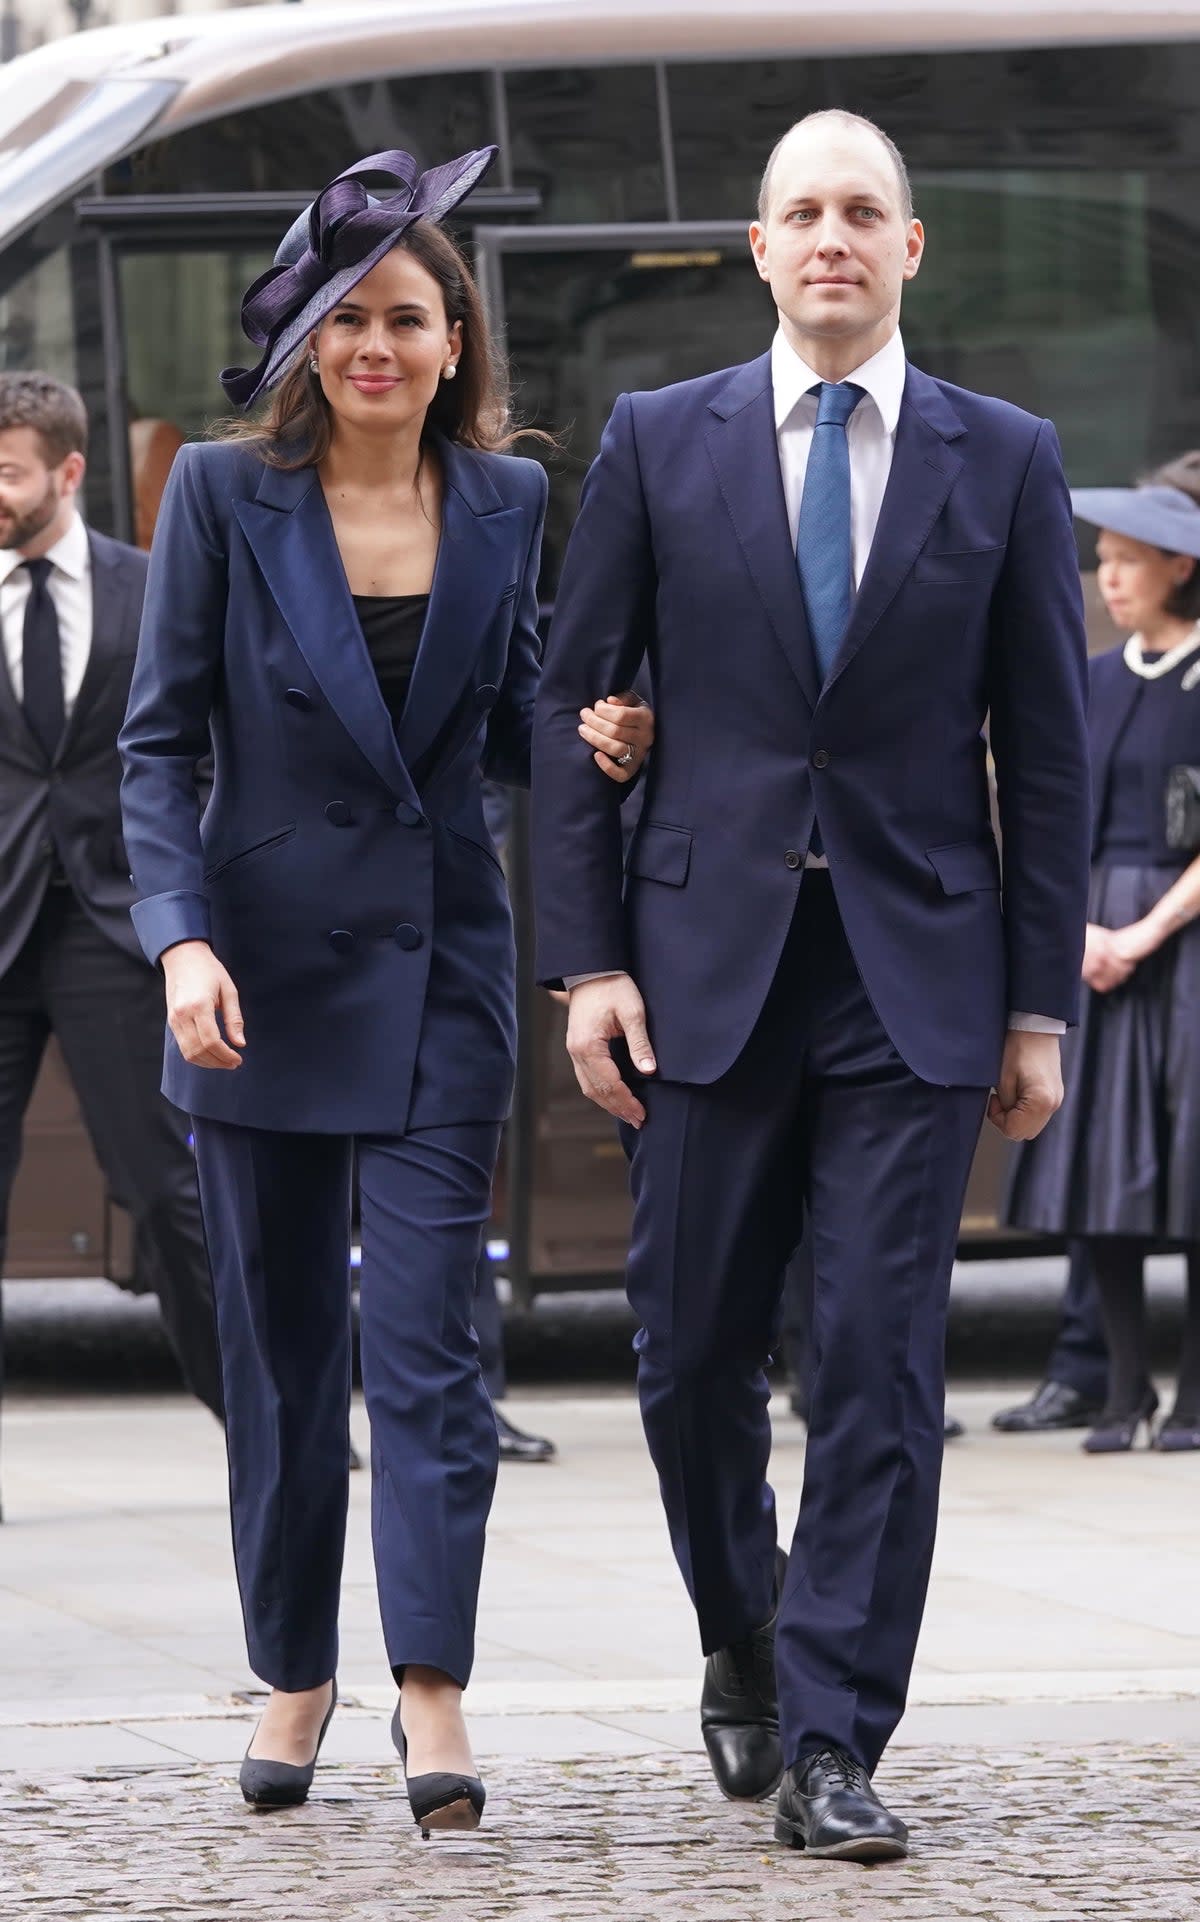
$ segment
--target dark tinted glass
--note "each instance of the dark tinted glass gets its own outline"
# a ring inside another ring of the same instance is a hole
[[[513,184],[538,188],[543,197],[542,219],[554,223],[660,220],[666,213],[655,76],[651,68],[631,67],[612,69],[558,69],[507,75],[506,82]]]
[[[382,78],[274,102],[205,123],[143,149],[110,170],[105,183],[109,192],[170,192],[299,191],[318,188],[364,154],[397,147],[427,166],[490,142],[494,137],[489,83],[481,73],[406,78]]]
[[[552,484],[544,546],[543,597],[552,600],[566,542],[577,509],[579,489],[616,397],[625,390],[651,389],[699,375],[763,351],[774,329],[775,312],[741,245],[730,248],[581,251],[507,256],[503,270],[507,346],[513,363],[518,411],[526,422],[551,429],[564,440],[564,452],[548,459]],[[519,450],[546,457],[533,443]]]
[[[817,109],[839,106],[879,121],[899,144],[912,170],[1044,166],[1153,167],[1195,157],[1200,81],[1200,44],[935,55],[881,55],[828,60],[698,64],[670,68],[668,82],[681,211],[685,218],[742,218],[752,211],[762,169],[770,149],[792,122]]]

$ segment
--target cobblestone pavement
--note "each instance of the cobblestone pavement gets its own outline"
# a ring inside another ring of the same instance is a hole
[[[37,1781],[0,1776],[0,1915],[11,1922],[225,1922],[247,1916],[258,1922],[509,1922],[693,1922],[1080,1922],[1093,1917],[1135,1922],[1194,1922],[1200,1906],[1200,1749],[1110,1745],[1086,1751],[904,1751],[884,1764],[879,1785],[913,1827],[913,1856],[905,1863],[871,1869],[811,1861],[772,1842],[770,1810],[721,1803],[702,1763],[691,1758],[586,1759],[570,1765],[520,1761],[495,1770],[485,1828],[476,1836],[419,1841],[395,1769],[326,1767],[306,1808],[269,1816],[246,1810],[228,1770],[109,1770]]]

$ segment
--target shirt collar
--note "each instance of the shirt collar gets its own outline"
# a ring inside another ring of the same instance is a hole
[[[898,330],[877,353],[844,377],[861,388],[874,401],[886,432],[893,436],[897,428],[908,366],[902,339]],[[773,339],[771,350],[771,371],[777,432],[787,423],[797,404],[821,379],[789,344],[780,329]]]
[[[46,556],[58,570],[74,581],[83,581],[90,571],[90,548],[86,527],[80,515],[76,511],[63,535],[48,551]],[[0,583],[7,581],[16,569],[24,565],[24,558],[16,549],[0,550]]]

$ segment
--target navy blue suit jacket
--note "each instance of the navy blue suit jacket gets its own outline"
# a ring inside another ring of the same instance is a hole
[[[525,784],[538,664],[536,587],[547,480],[536,462],[469,451],[438,439],[444,474],[443,525],[429,610],[401,723],[394,728],[363,640],[316,470],[280,473],[237,444],[189,445],[176,457],[157,525],[128,717],[122,734],[124,831],[139,900],[131,912],[148,957],[188,938],[209,939],[239,988],[248,1043],[237,1071],[189,1067],[168,1034],[163,1091],[188,1112],[274,1130],[387,1133],[452,1121],[502,1119],[509,1106],[515,1051],[513,938],[506,888],[482,814],[481,773]],[[211,737],[215,761],[211,799],[201,820],[193,770]]]
[[[1085,706],[1085,634],[1069,501],[1054,429],[1007,404],[950,387],[909,367],[882,516],[846,635],[826,685],[819,688],[787,520],[777,451],[769,355],[745,366],[617,402],[586,485],[559,589],[534,727],[534,812],[539,978],[625,968],[643,990],[661,1075],[694,1084],[714,1081],[736,1060],[764,1004],[792,918],[815,814],[851,947],[873,1004],[897,1051],[919,1077],[938,1084],[988,1085],[997,1073],[1008,1009],[1075,1021],[1086,904],[1090,808]],[[570,744],[587,688],[627,686],[645,656],[658,715],[645,801],[622,901],[620,832],[615,800],[586,783]],[[990,821],[984,721],[988,718],[999,786],[1004,881]]]

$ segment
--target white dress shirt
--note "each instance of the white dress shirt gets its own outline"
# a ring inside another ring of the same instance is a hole
[[[57,615],[60,635],[65,717],[69,719],[84,676],[92,645],[92,589],[90,548],[85,524],[76,512],[64,534],[45,556],[52,563],[46,584]],[[23,556],[16,549],[0,550],[0,631],[9,678],[18,704],[23,700],[23,633],[25,613],[31,587],[31,577]]]
[[[859,587],[875,535],[890,472],[907,371],[903,341],[898,331],[876,354],[844,378],[866,391],[847,423],[851,487],[851,538],[854,585]],[[794,551],[807,466],[818,409],[818,396],[810,390],[821,383],[821,376],[808,367],[778,331],[771,346],[771,368],[777,441],[790,534]]]
[[[847,424],[851,489],[851,543],[854,586],[860,585],[875,536],[890,473],[907,372],[907,360],[899,331],[875,354],[843,378],[865,390]],[[776,433],[784,495],[793,551],[795,547],[806,472],[818,410],[818,396],[812,391],[823,379],[794,350],[779,329],[771,345],[771,367]],[[1063,1021],[1015,1011],[1009,1015],[1009,1027],[1058,1034],[1066,1032]],[[808,854],[805,867],[828,868],[827,856]],[[586,974],[566,978],[568,989],[598,976]]]

